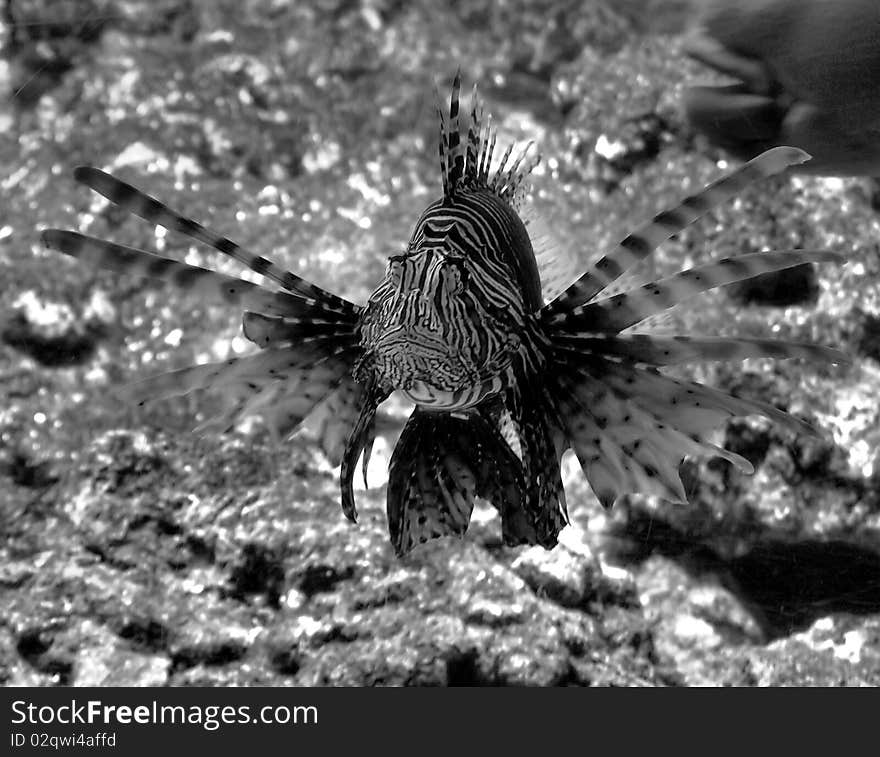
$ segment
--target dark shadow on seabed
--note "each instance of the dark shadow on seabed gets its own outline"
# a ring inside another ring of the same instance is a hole
[[[750,536],[741,554],[726,556],[716,547],[694,541],[693,535],[678,529],[672,524],[643,512],[635,512],[613,536],[621,540],[614,549],[619,560],[625,556],[627,562],[637,563],[654,553],[670,558],[696,577],[714,577],[729,591],[739,598],[752,615],[768,641],[787,636],[805,629],[818,619],[836,613],[871,615],[880,613],[880,549],[839,540],[804,539],[795,540],[768,529]]]

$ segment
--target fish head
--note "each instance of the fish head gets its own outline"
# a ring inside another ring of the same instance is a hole
[[[503,265],[494,270],[482,244],[473,244],[455,219],[445,218],[420,224],[405,253],[389,257],[385,277],[373,293],[364,312],[361,329],[361,344],[365,352],[358,369],[364,376],[369,371],[384,386],[403,391],[413,401],[422,406],[447,409],[469,407],[490,392],[508,368],[519,344],[524,314],[524,301]]]

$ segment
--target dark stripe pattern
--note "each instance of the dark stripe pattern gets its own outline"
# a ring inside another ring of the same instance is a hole
[[[544,315],[547,322],[557,324],[569,330],[616,333],[649,317],[672,307],[701,292],[752,278],[762,274],[812,262],[843,262],[842,256],[828,251],[811,251],[798,250],[753,253],[725,259],[683,271],[670,277],[646,284],[636,289],[566,311]]]
[[[588,302],[615,280],[649,255],[661,244],[698,219],[712,208],[736,195],[753,182],[779,173],[792,165],[802,163],[809,159],[808,154],[794,147],[776,147],[758,156],[735,171],[708,186],[697,194],[687,197],[675,208],[662,212],[623,239],[613,251],[601,258],[584,274],[545,309],[549,315],[566,311],[574,311]]]
[[[262,349],[255,354],[146,379],[128,388],[128,397],[135,403],[214,388],[226,407],[201,428],[225,429],[244,414],[261,413],[280,439],[294,431],[306,416],[315,413],[320,446],[340,471],[342,509],[347,518],[356,519],[353,479],[359,459],[365,472],[374,440],[377,407],[396,389],[418,403],[392,455],[388,494],[388,522],[393,548],[399,555],[432,538],[465,533],[476,496],[487,497],[500,510],[504,543],[554,546],[567,518],[560,463],[564,451],[573,448],[600,502],[609,507],[622,493],[637,492],[685,501],[677,467],[686,454],[716,454],[748,471],[748,460],[703,441],[704,435],[735,415],[762,414],[796,433],[813,433],[810,425],[769,404],[741,398],[661,374],[659,367],[701,360],[739,360],[750,357],[796,358],[845,363],[845,355],[828,347],[764,340],[623,335],[619,332],[702,291],[802,263],[841,260],[828,252],[788,251],[743,255],[694,268],[615,296],[596,299],[602,291],[674,234],[751,183],[808,158],[802,151],[785,146],[771,150],[640,227],[545,307],[532,243],[517,210],[538,155],[508,146],[492,171],[496,135],[474,89],[469,110],[460,107],[461,78],[455,77],[447,116],[438,101],[442,197],[422,212],[406,250],[389,259],[387,273],[363,308],[323,290],[178,213],[126,183],[94,168],[78,168],[74,176],[115,204],[155,224],[186,234],[237,260],[281,287],[281,292],[146,252],[70,232],[49,229],[42,235],[45,246],[116,271],[172,282],[180,288],[244,308],[243,334]]]
[[[174,211],[159,201],[134,187],[96,168],[90,167],[78,167],[74,172],[75,179],[89,187],[123,209],[152,223],[183,234],[204,243],[242,263],[255,272],[272,280],[284,289],[310,300],[319,301],[346,313],[356,314],[357,306],[285,270],[266,258],[247,251],[231,240]]]
[[[257,284],[200,267],[191,265],[135,248],[114,243],[67,230],[49,229],[42,232],[41,239],[45,247],[69,255],[89,264],[122,273],[172,283],[180,289],[199,296],[271,315],[301,318],[305,317],[338,320],[346,315],[346,311],[313,299],[267,289]]]
[[[469,407],[497,388],[515,360],[534,360],[534,354],[523,348],[540,302],[536,271],[524,273],[511,249],[529,242],[523,225],[498,196],[488,191],[459,194],[454,202],[439,201],[428,208],[418,222],[407,252],[390,259],[386,277],[370,298],[361,326],[361,341],[370,370],[385,384],[407,391],[414,401],[433,407],[456,409]],[[530,248],[523,253],[533,256]]]
[[[223,400],[223,409],[195,430],[226,430],[245,415],[261,414],[273,435],[280,440],[294,431],[305,417],[317,409],[322,418],[318,441],[332,462],[339,462],[343,455],[340,439],[347,439],[357,420],[361,394],[351,375],[351,365],[360,357],[357,328],[361,308],[302,279],[174,211],[152,197],[96,168],[77,168],[74,177],[121,207],[155,224],[183,233],[241,262],[287,291],[273,291],[263,286],[140,250],[68,231],[50,229],[42,233],[43,245],[94,265],[127,274],[173,283],[180,290],[247,309],[244,315],[244,335],[265,350],[258,354],[214,364],[196,366],[141,380],[120,390],[125,399],[139,403],[206,389],[215,390]]]

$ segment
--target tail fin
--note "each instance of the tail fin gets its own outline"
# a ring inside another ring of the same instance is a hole
[[[478,414],[460,416],[415,409],[403,430],[391,458],[387,498],[388,518],[392,543],[397,554],[402,555],[433,538],[450,535],[463,535],[467,528],[476,496],[489,500],[501,513],[503,537],[506,544],[541,543],[540,535],[525,505],[527,493],[520,461],[493,425]]]

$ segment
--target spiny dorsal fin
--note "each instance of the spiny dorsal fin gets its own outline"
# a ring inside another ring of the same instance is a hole
[[[516,205],[521,196],[525,179],[540,162],[540,155],[536,153],[532,154],[524,165],[523,160],[528,156],[534,143],[530,141],[525,147],[502,179],[499,169],[499,177],[498,193],[509,200],[512,204]]]
[[[438,116],[439,124],[439,151],[441,175],[444,198],[451,197],[448,167],[447,154],[447,124],[439,93],[435,83],[434,89],[435,107]]]
[[[478,179],[477,157],[481,148],[481,134],[482,104],[480,103],[476,84],[475,82],[471,97],[471,114],[468,132],[465,172],[465,179],[467,183],[476,183]]]
[[[475,84],[471,97],[469,120],[465,137],[461,116],[461,75],[459,71],[453,80],[448,119],[444,112],[435,86],[435,98],[440,128],[439,151],[443,192],[445,200],[452,200],[459,191],[473,189],[487,189],[514,204],[520,196],[525,179],[539,162],[540,156],[530,152],[531,142],[522,152],[511,167],[506,166],[514,146],[508,145],[494,174],[490,176],[492,159],[496,142],[496,134],[491,125],[491,114],[487,117],[485,130],[483,126],[483,105]]]
[[[449,127],[447,133],[447,157],[450,188],[453,194],[457,191],[464,175],[465,154],[464,147],[461,143],[460,124],[460,93],[461,77],[459,71],[454,78],[450,100],[449,119]]]
[[[487,117],[486,134],[482,142],[483,148],[479,163],[478,178],[480,185],[488,183],[488,176],[496,142],[496,132],[492,130],[492,117],[490,112]]]
[[[506,165],[513,148],[513,144],[508,144],[502,156],[501,160],[493,178],[490,183],[490,188],[494,191],[500,193],[502,186],[503,176]]]

